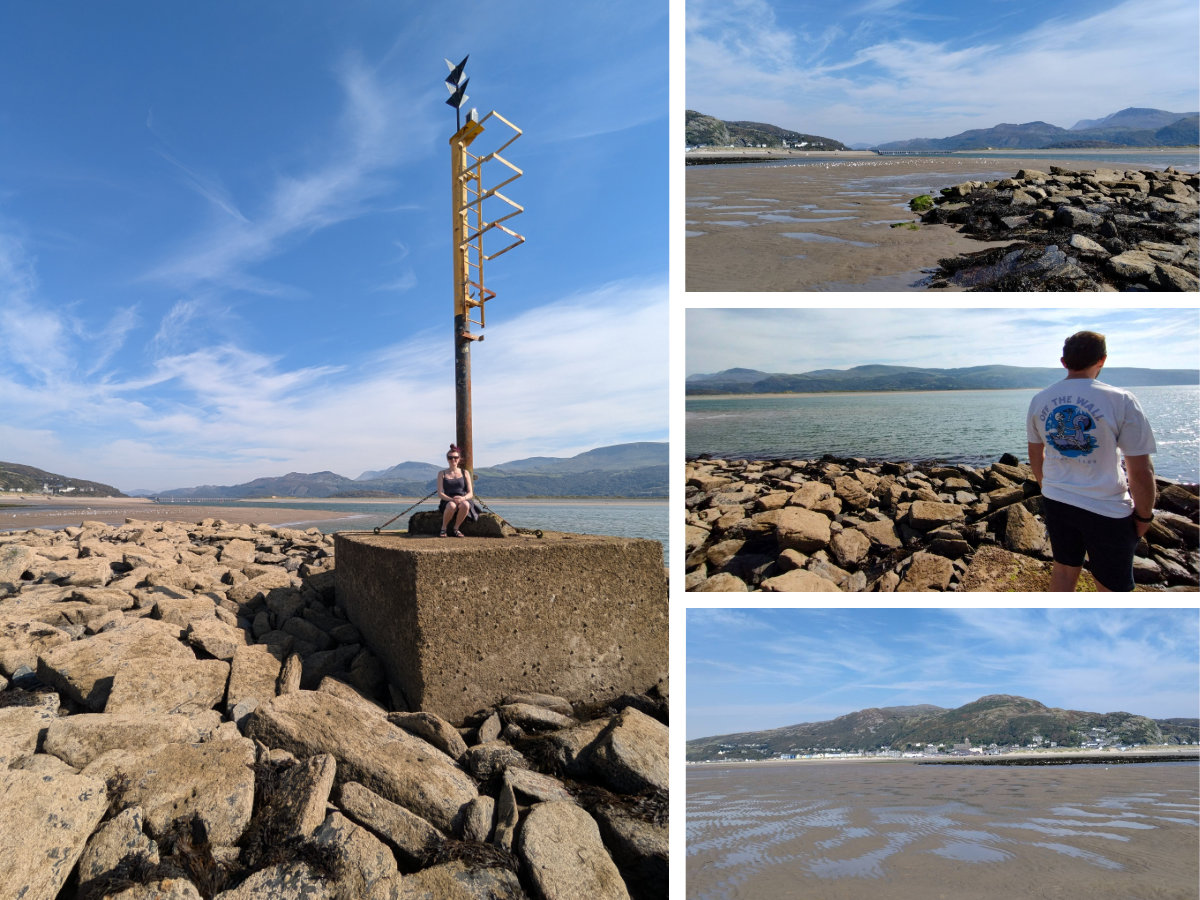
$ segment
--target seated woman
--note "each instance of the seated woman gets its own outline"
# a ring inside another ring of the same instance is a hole
[[[437,480],[437,493],[441,499],[439,510],[442,514],[442,528],[439,536],[445,537],[452,520],[451,534],[456,537],[464,537],[459,529],[464,520],[469,516],[474,520],[479,516],[474,508],[472,483],[470,472],[459,468],[461,454],[456,445],[451,444],[447,456],[449,468],[438,473]]]

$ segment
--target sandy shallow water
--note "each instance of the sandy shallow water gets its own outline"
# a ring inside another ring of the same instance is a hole
[[[922,225],[916,230],[888,227],[893,223],[917,220],[906,204],[912,197],[965,181],[1012,177],[1021,167],[1048,171],[1051,164],[1073,168],[1119,168],[1118,164],[1015,157],[1003,159],[874,157],[770,166],[689,166],[686,173],[686,291],[745,291],[916,290],[924,268],[936,266],[938,259],[1007,243],[971,240],[946,225]]]
[[[689,766],[687,773],[687,897],[691,900],[860,900],[871,897],[904,900],[1039,898],[1106,900],[1191,900],[1200,894],[1198,811],[1200,769],[1194,764],[1031,766],[936,766],[902,762],[875,764],[846,762]]]

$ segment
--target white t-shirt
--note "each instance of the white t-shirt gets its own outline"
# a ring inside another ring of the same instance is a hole
[[[1155,452],[1156,444],[1148,421],[1136,399],[1131,393],[1096,380],[1068,378],[1039,392],[1031,402],[1027,419],[1028,442],[1045,444],[1042,489],[1043,496],[1113,518],[1128,517],[1134,508],[1118,451],[1129,456],[1145,455]]]

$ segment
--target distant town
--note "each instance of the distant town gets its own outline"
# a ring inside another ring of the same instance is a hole
[[[883,747],[871,750],[845,750],[838,748],[795,748],[762,756],[763,746],[755,743],[720,745],[713,758],[687,761],[689,765],[720,763],[832,759],[940,759],[977,756],[999,756],[1010,754],[1053,751],[1057,752],[1102,751],[1116,752],[1139,751],[1160,747],[1198,746],[1200,741],[1179,741],[1170,745],[1154,745],[1123,741],[1103,727],[1094,727],[1080,735],[1082,739],[1079,744],[1063,745],[1035,734],[1024,744],[1000,744],[974,745],[968,738],[959,743],[935,743],[913,744],[906,750]]]

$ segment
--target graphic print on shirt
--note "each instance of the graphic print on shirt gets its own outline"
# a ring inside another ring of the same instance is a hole
[[[1088,432],[1094,430],[1096,424],[1092,416],[1085,410],[1073,404],[1064,404],[1053,409],[1045,422],[1046,440],[1061,454],[1068,457],[1077,457],[1089,455],[1098,445],[1096,437]]]

